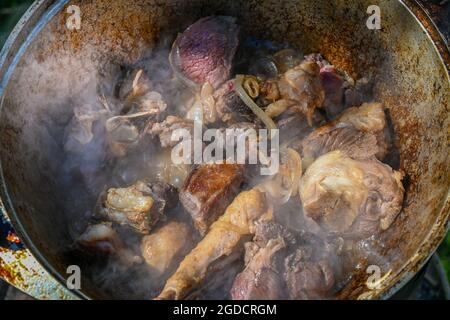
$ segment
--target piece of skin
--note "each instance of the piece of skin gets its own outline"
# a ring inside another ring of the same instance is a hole
[[[320,226],[326,230],[343,234],[351,234],[358,237],[370,235],[388,229],[402,208],[404,189],[401,182],[403,175],[397,171],[375,159],[355,160],[349,157],[340,151],[333,151],[320,157],[307,169],[300,183],[300,196],[306,215],[318,222]]]
[[[141,252],[144,259],[149,266],[156,277],[164,276],[173,271],[174,264],[192,248],[193,242],[193,236],[191,228],[186,223],[175,221],[171,221],[166,224],[151,234],[143,237],[141,244]]]
[[[136,263],[142,262],[142,258],[132,253],[126,246],[117,233],[112,227],[112,223],[98,223],[100,224],[89,225],[83,234],[78,238],[77,242],[83,246],[92,250],[102,252],[109,254],[116,254],[119,260],[124,266],[129,267]]]
[[[252,235],[254,231],[256,221],[264,216],[271,216],[270,208],[267,205],[264,193],[254,189],[253,190],[241,192],[228,207],[225,212],[211,227],[208,233],[184,259],[180,264],[176,272],[167,281],[164,288],[157,299],[173,299],[177,300],[185,298],[188,294],[199,286],[213,267],[215,263],[228,256],[237,250],[242,249],[244,240]]]

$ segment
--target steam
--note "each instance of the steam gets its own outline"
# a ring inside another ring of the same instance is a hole
[[[27,73],[28,82],[15,90],[14,104],[24,106],[8,117],[14,127],[23,127],[23,149],[21,153],[27,157],[27,172],[38,171],[35,182],[46,180],[50,186],[48,192],[55,193],[56,205],[67,221],[71,239],[77,239],[89,223],[96,220],[94,209],[99,196],[106,188],[128,186],[141,179],[156,180],[164,162],[171,161],[169,157],[161,157],[157,139],[147,138],[144,143],[128,151],[125,157],[113,157],[108,147],[105,123],[108,118],[117,114],[121,103],[117,98],[117,86],[128,70],[144,68],[153,85],[151,90],[161,93],[167,105],[168,113],[180,116],[184,114],[192,94],[183,84],[174,79],[168,58],[174,36],[164,36],[150,55],[135,65],[129,66],[110,61],[91,48],[85,48],[82,54],[56,53],[49,60],[31,57],[19,66],[18,72]],[[157,294],[164,283],[152,276],[151,270],[143,263],[126,269],[115,257],[110,257],[91,268],[86,263],[91,279],[112,296],[129,297],[130,292],[134,293],[133,297],[151,297]],[[329,236],[314,222],[303,215],[301,205],[282,206],[275,216],[282,223],[299,232],[309,230],[325,242]],[[122,228],[119,233],[131,252],[139,253],[140,237]],[[372,238],[359,244],[363,252],[371,252],[382,265],[387,264]],[[168,214],[168,219],[178,218],[189,222],[190,218],[178,207]],[[217,279],[230,277],[226,270],[220,270]],[[259,177],[249,180],[247,185],[255,185],[260,182]],[[335,265],[343,263],[333,256]],[[214,289],[219,297],[225,294]],[[240,259],[234,266],[242,266]],[[318,246],[317,251],[321,254],[322,246]],[[105,107],[105,97],[109,107]]]

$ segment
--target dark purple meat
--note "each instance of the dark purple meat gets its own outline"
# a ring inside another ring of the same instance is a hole
[[[238,44],[239,27],[235,22],[236,18],[225,16],[210,16],[199,20],[190,26],[179,36],[174,44],[171,55],[172,66],[185,76],[189,80],[198,85],[208,82],[215,88],[230,78],[232,63]]]
[[[315,261],[311,261],[309,256],[308,249],[299,248],[296,252],[286,258],[285,265],[286,270],[285,275],[286,282],[289,293],[291,299],[316,299],[325,298],[333,286],[335,282],[333,269],[330,264],[326,259]]]
[[[329,118],[333,119],[343,111],[344,105],[344,86],[345,82],[342,76],[338,74],[334,66],[323,66],[320,71],[320,77],[325,91],[325,95],[324,108]]]
[[[279,266],[280,254],[285,247],[285,243],[282,238],[272,239],[263,247],[259,247],[254,243],[250,244],[256,248],[246,248],[255,254],[250,260],[245,269],[236,277],[230,292],[233,300],[276,300],[284,298],[284,285],[281,274],[279,272]]]
[[[263,221],[256,222],[255,229],[255,235],[253,241],[246,244],[245,263],[246,267],[236,278],[230,293],[233,300],[276,300],[286,298],[285,282],[283,276],[283,262],[287,254],[288,246],[294,246],[297,242],[296,236],[280,224],[272,221]]]

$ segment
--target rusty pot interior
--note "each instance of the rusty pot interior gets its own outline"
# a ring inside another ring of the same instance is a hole
[[[381,268],[388,275],[379,290],[369,290],[364,284],[367,275],[363,274],[342,291],[341,298],[372,298],[385,297],[416,271],[435,249],[444,235],[449,212],[450,162],[450,116],[450,85],[447,71],[437,50],[419,22],[400,1],[353,1],[337,0],[297,1],[245,0],[222,1],[136,0],[119,1],[93,0],[89,1],[69,1],[45,26],[35,37],[13,70],[3,95],[0,125],[1,161],[5,188],[3,200],[16,227],[38,259],[60,279],[65,279],[67,265],[77,263],[61,253],[73,240],[68,226],[82,218],[82,207],[79,215],[67,214],[60,205],[60,198],[90,207],[81,197],[67,200],[65,193],[70,187],[60,173],[61,137],[60,129],[73,114],[69,102],[83,92],[98,68],[104,61],[111,60],[128,66],[150,54],[155,46],[169,35],[175,35],[200,17],[215,14],[235,16],[247,34],[260,38],[291,43],[306,53],[320,52],[336,66],[357,78],[369,71],[377,75],[375,92],[376,100],[385,104],[395,132],[395,145],[400,155],[395,165],[406,173],[404,208],[392,227],[381,236],[387,238],[384,255],[387,259],[395,257],[388,270]],[[66,29],[66,9],[69,4],[79,5],[82,15],[82,28],[78,32]],[[369,30],[366,26],[367,6],[378,4],[382,11],[382,30]],[[112,297],[100,291],[87,278],[83,280],[82,294],[92,298],[107,298]],[[42,19],[41,9],[28,19],[37,22]],[[41,1],[41,8],[48,8],[51,1]]]

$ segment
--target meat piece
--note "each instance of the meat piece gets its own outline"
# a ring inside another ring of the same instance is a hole
[[[349,157],[340,151],[333,151],[318,158],[306,171],[300,183],[300,195],[306,215],[319,223],[321,227],[329,231],[361,237],[374,234],[380,231],[385,230],[390,226],[402,208],[404,189],[401,182],[402,174],[375,159],[355,160]]]
[[[214,266],[228,256],[241,252],[245,241],[254,233],[255,227],[255,223],[258,219],[262,219],[271,217],[272,213],[266,202],[265,194],[255,189],[251,189],[253,190],[241,192],[228,207],[225,212],[211,227],[208,233],[184,259],[180,264],[177,270],[168,280],[158,299],[183,299],[192,291],[200,286],[207,275],[215,270]],[[227,266],[221,266],[226,269]]]
[[[279,238],[282,239],[285,244],[291,246],[295,246],[297,243],[297,237],[294,233],[290,231],[284,226],[274,221],[270,220],[264,220],[255,222],[255,235],[252,242],[256,244],[260,247],[266,246],[270,240]]]
[[[378,149],[376,156],[379,160],[383,160],[388,152],[389,147],[386,117],[382,103],[365,103],[358,107],[353,107],[346,110],[344,112],[338,119],[337,123],[344,124],[350,124],[360,131],[373,134],[376,136]]]
[[[361,159],[370,158],[375,155],[380,160],[384,158],[387,153],[388,145],[385,135],[386,122],[383,108],[381,104],[377,103],[365,104],[358,108],[352,108],[348,109],[336,120],[317,129],[311,133],[302,141],[297,142],[301,144],[298,148],[302,149],[302,152],[306,166],[307,166],[319,156],[331,151],[340,150],[355,159]]]
[[[250,260],[243,271],[236,277],[230,293],[233,300],[276,300],[284,298],[284,285],[281,274],[279,274],[280,253],[286,246],[282,238],[278,238],[269,240],[266,246],[262,247],[258,247],[257,251]]]
[[[188,225],[181,222],[173,221],[166,224],[151,234],[143,237],[141,244],[141,252],[143,257],[152,270],[153,274],[157,277],[168,275],[172,273],[177,264],[187,252],[191,251],[193,244],[193,236],[192,231]]]
[[[334,150],[339,150],[355,159],[365,159],[373,157],[379,151],[375,135],[359,131],[352,126],[339,126],[331,128],[327,126],[318,129],[308,136],[302,143],[303,159],[306,168],[316,159],[320,156]]]
[[[140,233],[147,234],[156,223],[164,217],[165,211],[176,204],[177,200],[177,196],[175,188],[167,184],[161,182],[157,182],[152,184],[139,181],[132,186],[125,188],[112,188],[107,191],[104,201],[100,209],[100,213],[111,221],[123,225],[128,225]]]
[[[320,68],[320,75],[321,81],[325,91],[325,99],[323,107],[324,108],[329,119],[333,119],[343,111],[344,105],[344,97],[345,83],[344,78],[340,75],[338,73],[334,66],[328,65]]]
[[[300,248],[294,253],[287,257],[285,261],[285,277],[290,299],[317,299],[324,298],[333,286],[335,282],[333,271],[329,262],[325,259],[317,261],[313,261],[309,255],[309,248]]]
[[[150,130],[150,134],[154,136],[159,136],[160,142],[163,148],[169,147],[173,147],[179,143],[179,139],[172,139],[172,135],[175,130],[183,129],[187,130],[193,137],[194,126],[194,122],[188,119],[184,119],[174,116],[168,116],[163,122],[155,123]]]
[[[373,96],[373,82],[368,78],[364,77],[357,80],[353,86],[347,86],[344,93],[345,99],[345,107],[351,107],[358,106],[364,103],[372,100]]]
[[[240,165],[230,164],[203,164],[193,170],[186,180],[185,184],[180,193],[180,200],[184,207],[190,214],[194,222],[196,229],[203,235],[206,233],[209,227],[224,211],[238,193],[243,179],[244,168]]]
[[[325,94],[320,77],[320,69],[315,62],[308,61],[304,61],[294,68],[287,71],[278,82],[278,85],[281,97],[286,100],[291,100],[295,102],[298,111],[307,115],[308,123],[312,125],[312,117],[316,108],[321,107],[325,98]]]
[[[89,225],[85,232],[77,239],[77,242],[84,247],[94,251],[101,252],[108,254],[113,254],[117,256],[122,264],[126,266],[130,266],[136,263],[140,263],[142,259],[126,248],[126,246],[120,238],[116,231],[112,227],[111,223],[100,223],[93,225]]]
[[[215,88],[230,78],[232,63],[239,41],[238,39],[239,29],[235,18],[226,16],[210,16],[199,20],[187,28],[176,40],[173,46],[170,58],[172,65],[176,72],[180,73],[195,85],[201,85],[208,81]]]
[[[280,299],[286,298],[285,293],[285,282],[283,278],[283,261],[287,254],[289,247],[297,246],[297,240],[296,236],[280,224],[270,220],[260,220],[255,223],[255,233],[253,241],[245,244],[245,268],[236,278],[230,292],[233,300]]]
[[[225,123],[232,124],[240,122],[253,122],[255,119],[255,115],[251,110],[242,100],[235,91],[234,79],[224,83],[224,84],[214,92],[213,97],[215,101],[215,105],[216,111],[221,121]]]
[[[287,142],[294,138],[299,141],[303,140],[307,134],[311,133],[314,127],[316,127],[323,123],[324,118],[319,112],[315,112],[313,116],[312,121],[313,127],[309,126],[308,121],[306,115],[299,113],[295,113],[291,114],[287,113],[278,118],[276,122],[277,126],[279,130],[280,138],[280,143]]]

